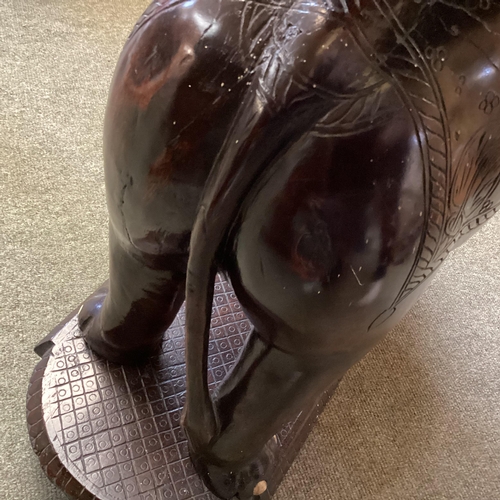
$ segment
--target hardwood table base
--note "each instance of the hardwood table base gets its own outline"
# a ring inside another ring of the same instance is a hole
[[[209,492],[195,471],[189,458],[186,438],[180,423],[185,394],[184,308],[166,333],[161,352],[142,366],[121,366],[108,362],[91,352],[82,338],[75,311],[38,345],[36,350],[42,357],[32,374],[27,399],[27,418],[31,443],[47,476],[71,498],[109,500],[215,500],[215,496]],[[209,379],[212,392],[225,376],[238,355],[251,328],[229,283],[218,277],[215,288],[209,356]],[[333,387],[310,412],[305,411],[273,438],[279,443],[267,480],[267,490],[252,498],[264,500],[271,498],[334,390]]]

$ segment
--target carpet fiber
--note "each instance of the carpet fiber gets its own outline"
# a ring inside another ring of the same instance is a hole
[[[132,26],[148,3],[142,0],[3,0],[0,4],[0,352],[0,500],[56,500],[64,498],[42,474],[28,441],[25,423],[25,393],[36,358],[32,347],[107,277],[107,223],[101,150],[102,120],[110,78],[120,50]],[[398,500],[431,499],[498,500],[500,496],[500,253],[498,247],[500,219],[499,215],[446,262],[430,288],[403,322],[344,379],[276,496],[276,500],[350,500],[363,499]]]

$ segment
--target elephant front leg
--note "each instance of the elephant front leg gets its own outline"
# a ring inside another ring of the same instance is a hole
[[[110,280],[84,303],[79,313],[79,323],[86,341],[93,350],[110,361],[122,363],[138,362],[145,359],[160,347],[163,335],[174,319],[184,300],[185,272],[185,263],[187,256],[179,255],[152,257],[125,247],[111,228],[110,233]]]

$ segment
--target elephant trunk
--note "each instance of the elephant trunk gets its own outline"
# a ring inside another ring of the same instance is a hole
[[[225,235],[240,211],[245,200],[264,172],[268,172],[273,169],[277,159],[286,152],[295,141],[312,127],[328,110],[330,103],[311,89],[304,91],[277,110],[274,103],[267,102],[258,88],[258,80],[256,77],[240,108],[212,170],[197,216],[192,233],[187,274],[186,295],[186,337],[187,393],[183,422],[188,435],[192,452],[196,456],[206,455],[217,438],[219,431],[218,419],[209,392],[207,378],[207,364],[208,344],[214,281],[216,272],[215,255]]]

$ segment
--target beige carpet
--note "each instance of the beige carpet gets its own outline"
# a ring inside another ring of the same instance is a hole
[[[107,274],[107,242],[101,150],[102,119],[108,85],[118,53],[133,23],[148,3],[144,0],[1,0],[0,5],[0,377],[0,499],[15,500],[63,499],[40,471],[27,439],[24,417],[24,399],[30,373],[37,359],[32,350],[34,344],[102,282]],[[346,377],[279,491],[276,499],[407,500],[413,499],[500,500],[500,215],[445,264],[429,290],[399,327]]]

